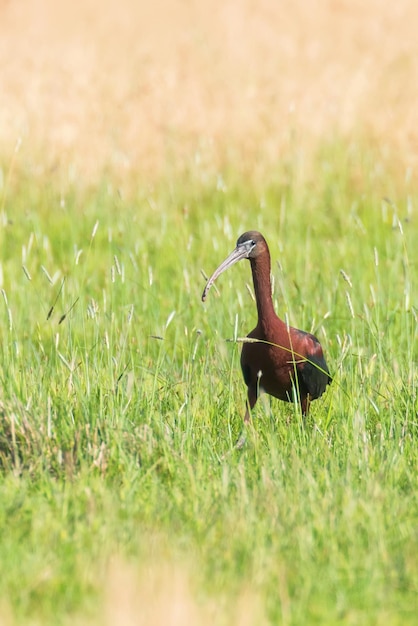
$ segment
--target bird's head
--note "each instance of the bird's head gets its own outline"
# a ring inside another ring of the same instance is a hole
[[[226,259],[221,264],[215,271],[208,281],[202,295],[202,301],[204,301],[210,288],[220,274],[233,265],[242,259],[254,259],[268,250],[267,244],[263,236],[257,231],[248,231],[240,236],[237,241],[236,247]]]
[[[236,247],[236,251],[239,250],[242,255],[235,260],[240,260],[240,258],[249,258],[247,259],[255,258],[261,254],[265,253],[267,248],[267,244],[262,234],[257,231],[248,231],[240,236],[237,241]]]

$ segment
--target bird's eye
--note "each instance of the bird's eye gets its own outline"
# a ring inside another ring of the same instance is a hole
[[[257,242],[251,239],[248,239],[241,242],[237,242],[237,246],[240,247],[244,247],[248,252],[249,253],[256,247],[257,243]]]

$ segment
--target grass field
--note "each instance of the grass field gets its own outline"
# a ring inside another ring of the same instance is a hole
[[[315,2],[309,12],[305,0],[169,1],[149,3],[87,0],[82,3],[29,0],[0,4],[0,377],[0,626],[29,625],[293,625],[403,626],[415,624],[418,603],[417,376],[417,158],[418,12],[415,1]],[[250,267],[243,261],[221,276],[204,305],[200,300],[206,278],[233,248],[240,233],[260,229],[270,244],[275,307],[281,316],[320,338],[334,381],[303,423],[297,407],[266,397],[257,404],[244,449],[234,449],[244,414],[245,389],[239,366],[240,341],[256,325]]]
[[[395,188],[371,156],[358,178],[359,153],[343,145],[326,148],[317,157],[315,182],[293,185],[288,165],[261,191],[232,178],[200,180],[197,170],[175,188],[163,184],[124,197],[106,181],[94,191],[71,189],[62,194],[51,184],[35,188],[30,179],[15,171],[5,192],[2,216],[1,399],[1,458],[0,585],[5,623],[151,623],[414,624],[418,586],[417,546],[417,335],[416,194]],[[239,345],[225,340],[245,335],[254,325],[255,307],[245,285],[251,284],[249,264],[243,262],[224,275],[204,306],[200,301],[204,278],[232,248],[238,235],[248,227],[257,227],[268,236],[273,260],[274,296],[279,313],[320,337],[335,381],[324,397],[315,403],[305,428],[295,407],[269,399],[258,404],[244,450],[232,448],[242,426],[245,392],[239,369]]]

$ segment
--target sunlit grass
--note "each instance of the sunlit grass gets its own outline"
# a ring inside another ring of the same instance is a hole
[[[416,189],[391,177],[357,148],[340,145],[326,147],[315,160],[315,175],[304,178],[297,169],[278,170],[264,182],[244,181],[227,172],[211,178],[196,168],[175,183],[169,180],[128,195],[107,183],[97,190],[57,190],[50,180],[41,188],[20,172],[15,172],[5,193],[1,223],[0,375],[1,379],[0,476],[0,593],[12,623],[54,624],[75,619],[99,624],[112,618],[111,589],[119,589],[118,567],[142,599],[148,567],[166,584],[166,574],[181,577],[177,595],[184,598],[183,624],[194,617],[200,623],[413,624],[418,590],[416,470],[417,400]],[[239,367],[240,344],[233,340],[246,335],[256,323],[249,264],[242,262],[221,276],[204,305],[200,300],[205,279],[233,247],[238,236],[252,227],[262,231],[271,247],[275,309],[293,325],[315,332],[321,340],[334,380],[326,394],[312,405],[311,415],[304,425],[296,407],[268,398],[258,402],[243,451],[233,448],[243,424],[245,391]],[[137,595],[132,590],[123,606],[128,624]],[[174,602],[173,595],[154,590],[161,604]],[[156,609],[147,623],[167,623]]]

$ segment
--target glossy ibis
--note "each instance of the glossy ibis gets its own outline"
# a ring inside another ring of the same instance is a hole
[[[281,400],[291,402],[295,392],[300,402],[303,416],[307,414],[310,402],[323,394],[331,379],[320,343],[314,335],[289,326],[275,314],[273,305],[271,289],[270,270],[271,266],[269,248],[263,236],[258,231],[249,231],[240,236],[235,249],[215,271],[208,281],[202,295],[203,302],[211,286],[219,275],[241,259],[250,259],[258,316],[257,325],[249,334],[243,345],[241,356],[241,367],[245,383],[248,389],[248,398],[244,421],[249,423],[251,411],[261,392],[265,392]]]

